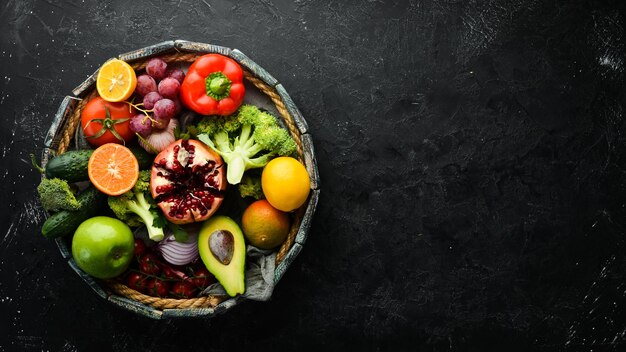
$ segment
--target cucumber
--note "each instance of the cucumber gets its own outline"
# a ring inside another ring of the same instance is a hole
[[[88,161],[94,150],[77,150],[66,152],[49,160],[45,168],[45,174],[47,178],[59,178],[67,181],[71,183],[89,180],[88,171]],[[146,151],[139,147],[131,147],[129,148],[138,160],[139,170],[144,170],[150,168],[154,160],[154,156],[150,155]]]
[[[92,187],[87,189],[77,196],[77,199],[80,203],[80,209],[73,211],[60,211],[50,216],[43,225],[41,230],[44,237],[48,239],[53,239],[62,236],[74,233],[80,224],[89,218],[99,215],[107,204],[106,195]]]

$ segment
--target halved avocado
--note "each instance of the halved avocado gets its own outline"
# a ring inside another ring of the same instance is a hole
[[[245,292],[244,274],[246,250],[243,233],[237,223],[227,216],[214,216],[203,223],[198,238],[198,245],[200,257],[207,268],[216,278],[231,297]]]

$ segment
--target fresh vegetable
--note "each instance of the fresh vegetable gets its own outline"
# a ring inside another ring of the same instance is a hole
[[[287,131],[279,126],[276,119],[268,113],[260,111],[257,107],[250,105],[244,105],[239,110],[237,114],[230,117],[205,117],[197,124],[198,139],[208,145],[222,156],[227,165],[227,179],[229,184],[239,184],[246,170],[263,167],[275,156],[292,155],[296,150],[296,144]]]
[[[75,210],[79,209],[80,205],[66,181],[56,178],[49,179],[43,178],[37,189],[41,203],[44,209],[50,212],[54,212],[62,210]]]
[[[132,189],[139,175],[139,168],[137,159],[129,149],[121,145],[112,143],[108,143],[97,148],[90,157],[88,164],[88,173],[91,183],[102,192],[108,195],[117,196],[127,192]]]
[[[81,223],[77,229],[72,239],[72,255],[75,262],[83,271],[97,278],[104,279],[112,278],[120,275],[127,269],[133,259],[134,241],[131,229],[125,224],[119,220],[114,218],[103,216],[97,216],[88,219]]]
[[[146,274],[151,275],[155,275],[159,274],[161,270],[157,262],[158,260],[155,254],[151,253],[148,253],[139,258],[139,265],[140,271]]]
[[[179,282],[176,282],[173,286],[171,290],[171,294],[176,298],[184,299],[185,298],[190,298],[194,297],[196,292],[196,288],[190,283],[188,282],[183,281]]]
[[[96,81],[96,88],[101,98],[110,102],[119,102],[127,99],[134,93],[137,82],[135,72],[131,66],[124,61],[117,59],[112,59],[108,61],[99,69]]]
[[[190,109],[202,115],[220,115],[225,116],[234,113],[243,101],[245,93],[245,88],[243,82],[243,71],[237,62],[225,56],[217,54],[207,54],[200,57],[190,66],[186,76],[180,88],[180,96],[184,105]]]
[[[127,282],[128,287],[135,290],[139,292],[145,292],[145,291],[147,287],[148,278],[147,276],[137,272],[132,272],[128,275],[126,283]]]
[[[182,271],[178,269],[166,262],[159,260],[157,260],[157,264],[162,271],[162,276],[168,279],[175,280],[184,280],[188,279],[188,276]]]
[[[191,284],[198,288],[203,289],[207,287],[211,284],[217,281],[214,275],[209,272],[205,266],[195,268],[192,272],[193,274],[188,280]]]
[[[148,282],[147,284],[146,291],[150,296],[166,297],[169,291],[169,283],[166,281],[156,278],[151,278]]]
[[[77,182],[84,181],[89,179],[88,170],[88,161],[95,150],[75,150],[66,152],[49,160],[45,168],[45,174],[47,178],[59,178],[70,182]],[[135,146],[129,148],[137,160],[140,170],[152,168],[153,158],[143,149]]]
[[[94,188],[88,188],[77,196],[77,200],[80,205],[80,209],[73,211],[66,210],[58,212],[52,215],[46,220],[41,229],[42,233],[45,238],[52,239],[69,234],[74,232],[82,222],[100,213],[106,196]]]
[[[179,123],[177,119],[171,119],[168,124],[167,128],[160,130],[154,130],[145,138],[139,138],[139,143],[141,147],[148,152],[156,154],[162,151],[174,142],[176,139],[174,132],[177,127],[178,129]]]
[[[157,248],[166,261],[174,265],[186,265],[196,260],[199,256],[198,251],[197,236],[192,236],[185,242],[178,242],[173,235],[169,235],[162,241],[158,243]]]
[[[256,176],[250,175],[247,172],[243,177],[241,183],[239,183],[238,188],[240,194],[242,198],[247,197],[251,197],[258,200],[264,198],[261,185],[261,180],[260,176]]]
[[[104,144],[111,143],[125,144],[133,139],[134,135],[129,126],[129,121],[132,116],[136,115],[136,111],[131,107],[130,109],[127,103],[119,102],[110,102],[106,101],[99,96],[90,100],[84,108],[81,114],[81,125],[85,136],[88,142],[94,146],[100,146]]]
[[[145,224],[148,232],[149,238],[154,241],[159,241],[164,238],[164,234],[163,230],[164,222],[158,211],[154,206],[153,201],[148,192],[150,188],[150,172],[146,170],[139,173],[139,177],[133,188],[127,192],[117,197],[109,197],[108,202],[109,206],[113,211],[117,217],[125,222],[130,226],[136,227]]]
[[[143,240],[136,238],[134,242],[134,254],[136,257],[140,257],[141,256],[146,252],[147,248]]]
[[[176,224],[183,224],[203,221],[209,218],[219,207],[222,203],[226,186],[222,160],[219,155],[199,141],[190,139],[186,140],[181,139],[171,144],[156,156],[151,176],[151,193],[167,220]]]
[[[274,159],[268,163],[263,170],[261,180],[263,192],[268,202],[275,208],[287,212],[293,211],[301,206],[306,200],[310,191],[310,177],[305,167],[296,159],[289,157],[280,157]]]

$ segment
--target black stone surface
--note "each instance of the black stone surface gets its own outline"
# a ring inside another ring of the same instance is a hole
[[[263,350],[501,350],[622,350],[626,345],[625,158],[624,77],[625,19],[621,1],[366,1],[358,2],[250,0],[237,2],[199,1],[108,1],[6,0],[0,3],[0,199],[0,351]],[[62,98],[110,56],[169,39],[184,39],[239,48],[276,77],[286,87],[307,120],[314,139],[321,177],[321,199],[308,241],[268,303],[247,302],[224,315],[210,320],[151,321],[113,306],[94,295],[62,259],[55,246],[38,233],[45,216],[34,197],[39,175],[30,167],[28,154],[41,151],[44,134]]]

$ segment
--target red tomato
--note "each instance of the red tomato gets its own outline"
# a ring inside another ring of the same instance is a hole
[[[130,118],[137,114],[134,108],[129,108],[128,104],[124,102],[108,102],[99,97],[90,100],[83,109],[81,116],[81,124],[85,137],[90,144],[97,147],[107,143],[111,143],[124,144],[132,140],[135,135],[130,128]],[[107,109],[109,113],[109,118],[107,118]]]
[[[168,295],[169,289],[169,283],[163,280],[154,278],[155,279],[150,279],[147,285],[147,293],[152,296],[164,297]]]
[[[191,283],[187,282],[176,282],[172,288],[171,292],[172,296],[176,297],[177,298],[191,298],[195,296],[195,291],[196,289]]]
[[[135,239],[134,244],[134,255],[137,257],[139,257],[143,255],[146,251],[146,246],[143,240],[139,239]]]
[[[196,287],[202,289],[217,281],[213,275],[204,267],[200,267],[193,270],[193,276],[189,278],[189,282]]]
[[[127,284],[130,288],[140,292],[145,292],[147,285],[148,278],[146,276],[136,272],[131,272],[128,276],[127,280]]]
[[[160,270],[157,257],[153,253],[148,253],[139,258],[139,265],[140,271],[146,274],[151,275],[155,275],[159,274]]]

